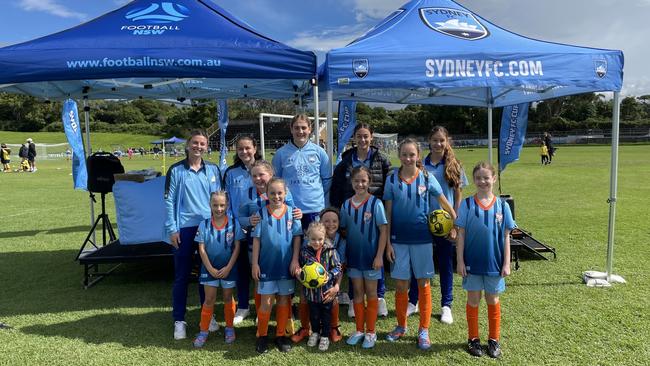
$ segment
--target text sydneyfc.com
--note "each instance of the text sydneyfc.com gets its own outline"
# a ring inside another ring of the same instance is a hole
[[[74,60],[66,61],[68,68],[95,68],[118,67],[168,67],[181,66],[204,67],[221,67],[221,60],[217,59],[181,59],[165,58],[153,58],[146,56],[145,57],[137,58],[128,57],[113,59],[115,58],[109,58],[85,60]]]
[[[536,60],[518,60],[508,61],[486,60],[440,59],[427,59],[425,62],[425,75],[428,77],[489,77],[544,76],[542,61]]]

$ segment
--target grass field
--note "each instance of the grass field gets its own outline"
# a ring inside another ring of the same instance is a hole
[[[465,295],[456,275],[454,291],[454,324],[446,327],[437,321],[439,296],[437,278],[433,286],[434,317],[430,330],[433,346],[430,352],[419,352],[414,345],[417,318],[410,318],[411,332],[405,341],[390,344],[382,339],[394,325],[394,312],[377,323],[380,340],[374,350],[368,351],[338,343],[325,355],[299,345],[286,355],[274,350],[260,357],[254,351],[255,326],[249,320],[237,329],[237,344],[226,348],[221,331],[210,338],[204,350],[192,350],[191,340],[177,341],[172,340],[171,297],[172,268],[129,264],[88,291],[81,288],[82,267],[73,260],[89,228],[88,193],[72,190],[69,161],[38,161],[38,173],[0,174],[0,319],[14,328],[0,331],[0,365],[101,365],[134,364],[138,365],[259,364],[352,364],[367,365],[464,364],[495,363],[487,358],[474,359],[466,353]],[[515,196],[518,226],[532,232],[536,238],[558,249],[556,261],[524,260],[507,280],[507,289],[502,298],[502,342],[505,364],[610,365],[643,365],[650,361],[650,288],[648,207],[650,194],[650,145],[621,146],[614,267],[629,283],[605,289],[588,288],[581,283],[580,272],[591,269],[604,270],[606,255],[610,152],[607,146],[561,147],[552,165],[543,167],[538,164],[537,148],[525,148],[520,161],[508,167],[502,178],[503,192]],[[189,334],[196,332],[199,314],[197,294],[190,290]],[[458,151],[469,172],[474,163],[487,155],[484,149]],[[141,158],[122,161],[127,169],[160,168],[160,161]],[[354,326],[341,306],[342,331],[349,335]],[[481,304],[481,335],[487,336],[486,306]],[[392,289],[386,294],[390,311],[394,306]],[[110,217],[114,221],[113,204],[109,199]]]
[[[152,146],[150,142],[161,138],[157,136],[142,135],[123,133],[93,133],[91,135],[91,145],[93,151],[103,150],[106,151],[113,151],[115,146],[121,146],[125,152],[127,147],[144,147],[147,149]],[[21,144],[25,142],[27,138],[32,138],[36,144],[44,143],[54,144],[67,142],[65,134],[58,132],[20,132],[0,131],[0,142],[11,144]],[[17,156],[17,151],[12,154]],[[85,135],[83,137],[85,143]]]

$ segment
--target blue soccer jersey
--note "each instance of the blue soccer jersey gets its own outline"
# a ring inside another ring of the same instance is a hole
[[[261,218],[260,223],[256,225],[252,233],[252,237],[260,239],[260,248],[258,261],[260,268],[260,281],[272,281],[292,279],[289,269],[293,255],[293,238],[302,234],[301,224],[300,220],[294,220],[292,216],[293,207],[285,205],[284,211],[278,216],[273,215],[266,206],[259,211]]]
[[[213,267],[217,269],[220,269],[226,266],[230,260],[234,249],[235,241],[241,240],[245,237],[238,224],[229,213],[224,224],[220,227],[216,226],[212,218],[203,220],[200,224],[195,237],[195,241],[204,244],[206,253]],[[200,280],[205,281],[215,280],[210,275],[203,264],[201,268]],[[234,280],[236,276],[235,271],[231,271],[227,280]]]
[[[442,194],[441,186],[434,177],[420,170],[416,176],[409,181],[403,180],[396,169],[387,177],[384,190],[384,201],[392,201],[391,227],[390,238],[392,243],[405,244],[432,244],[432,235],[428,229],[427,216],[429,212],[430,202]]]
[[[382,201],[371,194],[365,201],[360,203],[358,206],[353,203],[351,198],[345,201],[340,210],[340,227],[347,231],[345,256],[348,268],[352,268],[364,271],[373,269],[372,266],[377,253],[379,234],[379,227],[388,223]]]
[[[493,200],[486,208],[479,202],[475,195],[467,198],[460,204],[458,217],[454,224],[465,229],[464,252],[464,260],[467,272],[476,275],[499,276],[503,265],[504,257],[504,251],[505,229],[511,230],[516,227],[508,204],[494,196]]]
[[[266,206],[268,199],[266,193],[259,193],[254,186],[247,189],[239,207],[238,220],[243,229],[247,229],[251,226],[249,218],[254,214],[260,211],[264,207]],[[285,199],[285,203],[290,206],[294,207],[293,197],[290,190],[287,187],[287,194]]]
[[[239,217],[240,207],[246,200],[248,190],[253,186],[249,171],[243,163],[238,165],[234,165],[228,168],[224,173],[223,186],[228,192],[230,207],[231,212],[235,215],[235,218]]]
[[[443,160],[436,164],[432,164],[429,155],[423,160],[423,165],[430,175],[434,176],[441,187],[443,193],[453,208],[455,206],[454,188],[450,186],[445,177],[445,164]],[[464,170],[461,169],[461,185],[460,183],[461,188],[468,185],[468,180]],[[437,200],[431,200],[429,212],[441,208]]]

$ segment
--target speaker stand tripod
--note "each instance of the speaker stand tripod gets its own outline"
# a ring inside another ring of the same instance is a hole
[[[97,241],[90,238],[93,238],[98,226],[101,221],[102,233],[102,239],[101,246],[106,246],[107,242],[107,234],[108,232],[109,239],[108,243],[115,241],[117,237],[116,236],[113,228],[109,218],[105,210],[105,199],[106,193],[102,192],[101,195],[101,213],[96,219],[80,249],[76,258],[77,261],[81,255],[88,244],[90,244],[96,249],[100,249],[96,242]],[[95,202],[95,196],[91,191],[90,196]]]

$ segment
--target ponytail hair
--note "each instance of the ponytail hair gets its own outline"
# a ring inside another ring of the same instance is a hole
[[[455,156],[452,146],[452,140],[447,129],[445,127],[437,125],[433,127],[428,136],[428,140],[430,140],[432,136],[439,132],[443,134],[446,140],[445,149],[442,159],[445,167],[444,177],[449,186],[455,188],[460,188],[461,182],[462,166],[459,160]]]

